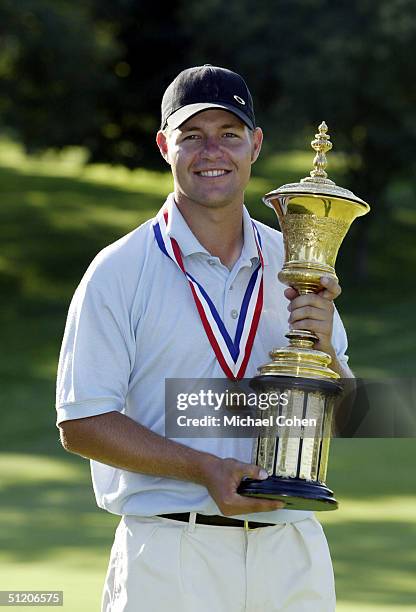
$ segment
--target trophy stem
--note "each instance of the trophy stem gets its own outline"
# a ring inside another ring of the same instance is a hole
[[[301,287],[297,287],[297,292],[298,290],[299,295],[304,295],[312,293],[316,293],[315,292],[312,287],[308,286],[303,286]]]

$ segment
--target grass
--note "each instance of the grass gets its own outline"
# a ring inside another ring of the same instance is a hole
[[[329,469],[328,482],[333,487],[340,502],[340,510],[319,515],[329,542],[334,564],[339,604],[339,610],[370,610],[416,610],[416,586],[414,580],[416,565],[415,543],[416,539],[416,497],[413,485],[414,440],[370,440],[333,440]]]
[[[72,612],[97,610],[114,530],[119,519],[96,508],[91,491],[88,464],[81,459],[61,454],[55,456],[15,453],[0,454],[1,485],[0,530],[0,590],[47,589],[64,590],[65,610]],[[334,440],[332,445],[329,480],[340,502],[339,511],[319,514],[329,542],[334,565],[340,612],[362,610],[388,612],[414,610],[416,598],[414,576],[416,569],[416,521],[415,510],[416,496],[409,483],[413,482],[413,466],[410,460],[414,454],[412,440]]]
[[[65,591],[65,611],[80,612],[98,609],[103,579],[117,518],[95,508],[87,462],[62,452],[54,423],[54,388],[56,367],[69,299],[92,257],[102,248],[153,215],[172,186],[169,173],[85,165],[85,152],[72,148],[60,155],[26,156],[18,145],[0,140],[0,289],[6,297],[1,303],[2,350],[0,356],[0,400],[3,408],[0,426],[0,589],[56,589]],[[339,611],[388,612],[416,609],[416,594],[413,582],[416,560],[414,465],[414,445],[412,440],[340,440],[333,440],[328,480],[342,503],[340,511],[320,515],[331,546],[337,581]],[[416,221],[411,188],[398,185],[390,193],[397,203],[389,228],[389,240],[381,240],[385,231],[381,220],[372,227],[372,239],[382,245],[370,255],[370,282],[360,284],[349,269],[351,257],[347,243],[340,253],[340,273],[344,291],[338,302],[349,334],[351,365],[359,376],[414,376],[415,364],[414,296],[407,280],[416,258],[410,234]],[[261,195],[280,184],[295,181],[308,172],[311,156],[303,152],[271,156],[259,164],[247,194],[247,204],[253,215],[277,227],[274,213],[260,203]],[[342,155],[335,162],[337,172],[342,173]]]
[[[0,555],[0,590],[64,590],[64,609],[70,611],[99,610],[99,603],[116,517],[97,510],[89,484],[89,472],[86,462],[62,454],[60,458],[43,455],[4,453],[0,455],[1,486],[0,539],[2,543]]]

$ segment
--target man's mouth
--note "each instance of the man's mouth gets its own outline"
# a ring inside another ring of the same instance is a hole
[[[208,177],[212,178],[224,176],[230,172],[229,170],[221,169],[212,169],[214,170],[210,170],[200,171],[196,172],[197,175],[203,177]]]

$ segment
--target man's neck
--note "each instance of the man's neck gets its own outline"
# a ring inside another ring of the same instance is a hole
[[[176,199],[177,206],[192,232],[200,243],[211,255],[219,258],[223,265],[231,269],[240,256],[244,241],[243,232],[243,208],[242,204],[233,206],[232,205],[222,208],[212,208],[185,204],[179,199],[179,203]]]

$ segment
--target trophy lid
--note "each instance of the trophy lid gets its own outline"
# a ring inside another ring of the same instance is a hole
[[[325,170],[327,164],[326,153],[331,150],[333,145],[330,141],[330,136],[327,134],[328,128],[324,121],[318,126],[318,132],[315,137],[311,142],[311,147],[317,152],[313,161],[314,169],[310,171],[310,176],[303,178],[297,183],[286,184],[266,194],[263,198],[264,203],[269,207],[274,208],[271,202],[276,196],[296,194],[308,194],[320,196],[330,196],[354,202],[363,205],[367,212],[370,208],[368,204],[348,189],[337,186],[334,181],[330,180]]]

